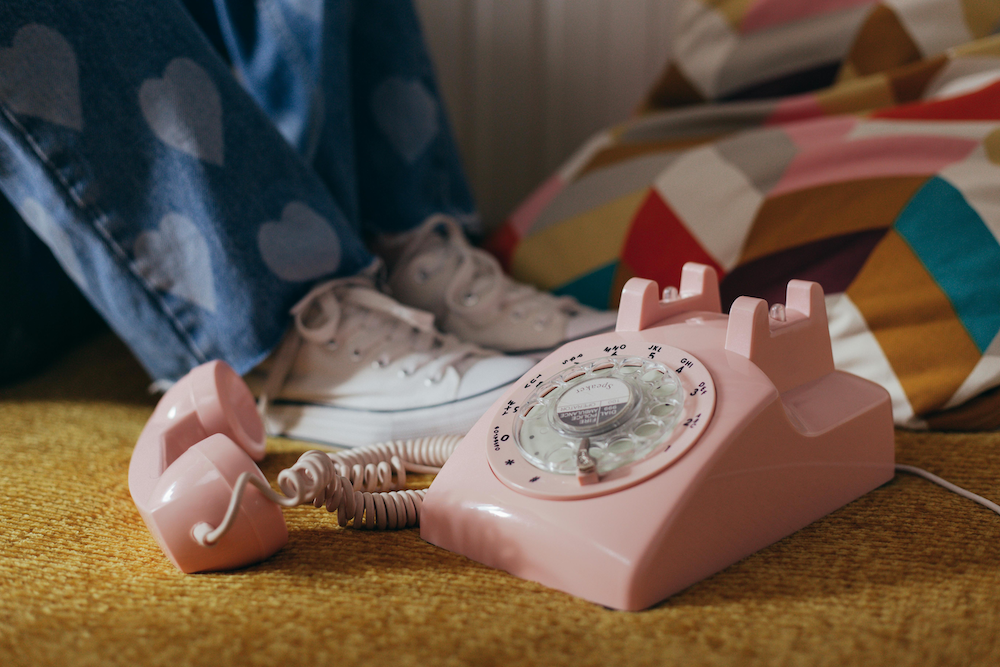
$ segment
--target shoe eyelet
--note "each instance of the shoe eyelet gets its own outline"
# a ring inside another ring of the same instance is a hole
[[[351,357],[352,361],[357,362],[361,360],[362,356],[361,352],[357,349],[353,349],[351,353]]]
[[[444,376],[438,377],[430,377],[424,380],[424,384],[427,386],[431,386],[439,384],[444,380]]]
[[[404,378],[412,376],[415,372],[415,369],[403,368],[398,373],[399,377]]]
[[[471,307],[476,305],[479,301],[479,296],[473,293],[469,293],[463,296],[463,304],[467,307]]]
[[[336,340],[332,340],[325,343],[325,348],[329,351],[335,351],[339,349],[339,345]]]
[[[419,269],[414,272],[414,280],[418,283],[422,284],[427,282],[430,277],[430,273],[424,269]]]
[[[388,360],[382,357],[380,357],[372,362],[372,367],[376,369],[381,369],[388,365]]]

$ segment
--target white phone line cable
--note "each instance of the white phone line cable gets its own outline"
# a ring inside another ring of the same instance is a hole
[[[945,480],[923,469],[908,465],[896,464],[894,470],[919,476],[941,486],[946,489],[975,502],[1000,515],[1000,505],[993,502],[977,494],[971,492]]]

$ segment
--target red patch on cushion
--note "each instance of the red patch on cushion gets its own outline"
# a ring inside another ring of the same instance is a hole
[[[495,256],[500,262],[505,271],[509,272],[512,259],[515,251],[520,242],[520,238],[512,228],[509,222],[505,222],[495,233],[491,235],[483,245],[483,248]]]
[[[622,251],[621,256],[638,277],[657,281],[661,288],[670,285],[678,285],[683,265],[690,260],[714,267],[720,278],[725,274],[714,258],[705,251],[676,215],[655,191],[651,191],[634,217]]]
[[[1000,120],[1000,82],[996,82],[979,90],[953,98],[920,102],[893,107],[873,113],[870,117],[877,118],[953,120]]]

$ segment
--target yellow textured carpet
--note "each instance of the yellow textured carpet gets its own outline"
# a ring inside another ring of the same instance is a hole
[[[132,445],[152,408],[144,374],[115,340],[105,337],[81,349],[38,378],[0,391],[0,665],[206,664],[401,665],[613,665],[617,664],[792,665],[998,665],[1000,656],[1000,517],[918,478],[901,477],[821,521],[645,612],[631,613],[611,611],[485,567],[422,542],[416,530],[377,534],[340,529],[326,512],[303,507],[287,512],[290,543],[268,562],[238,572],[188,576],[173,569],[150,538],[129,498],[126,477]],[[982,495],[1000,499],[1000,434],[897,434],[897,460],[927,468]],[[274,439],[264,469],[271,480],[306,447]]]

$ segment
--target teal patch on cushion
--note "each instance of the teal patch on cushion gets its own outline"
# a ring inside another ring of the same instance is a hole
[[[554,294],[573,296],[583,304],[599,309],[604,309],[608,307],[610,293],[618,263],[617,259],[612,262],[559,287],[552,290]]]
[[[953,185],[938,177],[933,177],[921,188],[900,214],[895,223],[895,229],[907,242],[949,299],[961,321],[981,352],[987,348],[1000,328],[1000,244],[962,195]]]

